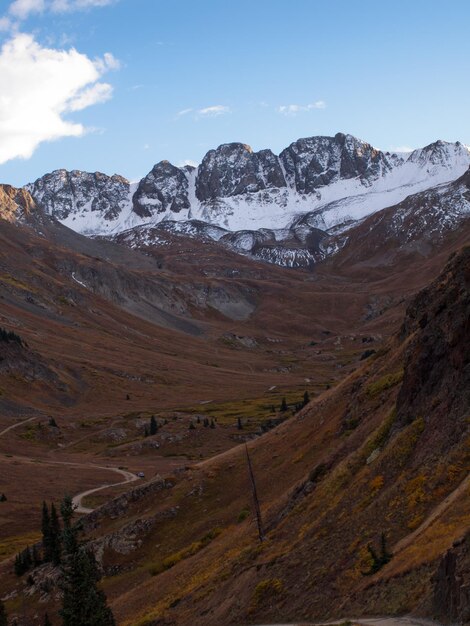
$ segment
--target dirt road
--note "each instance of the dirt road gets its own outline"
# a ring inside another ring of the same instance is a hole
[[[91,513],[93,509],[82,506],[82,500],[86,497],[92,494],[108,488],[121,485],[139,480],[139,477],[132,473],[118,468],[104,467],[102,466],[88,465],[83,467],[108,470],[121,475],[126,479],[118,483],[108,484],[82,492],[73,497],[73,504],[76,512],[84,514]]]
[[[105,484],[95,488],[79,493],[73,497],[73,502],[76,512],[84,514],[91,513],[94,509],[82,507],[82,500],[87,496],[105,489],[133,482],[140,478],[131,472],[119,468],[104,466],[99,466],[91,463],[85,464],[47,460],[41,459],[41,463],[47,465],[52,465],[71,466],[79,468],[106,470],[123,476],[125,480],[115,483]],[[0,432],[0,437],[13,430],[38,418],[36,416],[11,425]],[[33,459],[14,455],[19,460],[33,463]]]
[[[28,419],[14,424],[1,431],[0,432],[0,437],[4,435],[10,431],[25,424],[37,419],[37,417],[36,416]]]

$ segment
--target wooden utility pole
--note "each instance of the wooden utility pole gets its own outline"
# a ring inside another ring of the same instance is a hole
[[[260,506],[258,497],[257,493],[256,484],[250,457],[247,443],[245,441],[245,445],[248,467],[251,484],[257,522],[259,538],[260,542],[263,542],[265,538],[262,521]]]

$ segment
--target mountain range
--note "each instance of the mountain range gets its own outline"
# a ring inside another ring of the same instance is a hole
[[[293,267],[308,267],[338,250],[364,219],[388,207],[397,206],[395,224],[402,220],[412,204],[426,204],[430,212],[429,236],[438,237],[441,231],[455,228],[470,211],[465,178],[456,183],[468,170],[470,163],[470,149],[463,144],[439,141],[407,154],[381,151],[350,135],[339,133],[332,137],[313,137],[297,140],[276,156],[271,150],[253,151],[249,146],[239,143],[224,144],[206,154],[197,168],[189,166],[180,168],[161,160],[139,183],[131,183],[122,176],[61,170],[47,174],[25,187],[39,207],[48,215],[81,234],[106,237],[127,245],[138,247],[163,244],[168,233],[218,241],[232,250],[265,261]],[[408,242],[417,235],[412,227],[408,233]]]
[[[22,626],[61,622],[61,570],[51,562],[34,560],[28,573],[15,574],[14,557],[33,545],[41,557],[41,507],[70,493],[79,507],[83,540],[96,556],[103,589],[119,626],[237,626],[250,624],[347,622],[380,626],[384,619],[363,621],[362,616],[387,616],[389,626],[410,626],[406,613],[447,623],[470,624],[470,429],[470,336],[470,155],[466,146],[439,141],[407,155],[383,152],[347,135],[298,140],[278,156],[269,151],[253,152],[243,144],[228,144],[208,153],[198,168],[177,168],[164,161],[136,185],[119,176],[56,171],[20,189],[0,184],[0,595],[12,622]],[[257,514],[247,462],[247,448],[260,503]]]

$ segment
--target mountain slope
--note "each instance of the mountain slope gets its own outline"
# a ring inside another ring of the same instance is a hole
[[[260,545],[252,513],[244,446],[165,478],[160,477],[104,506],[84,521],[106,574],[104,585],[120,624],[132,625],[273,623],[323,620],[347,615],[416,613],[448,619],[468,620],[469,604],[460,575],[466,572],[469,518],[468,475],[470,469],[468,408],[470,401],[469,323],[470,248],[451,259],[440,276],[411,302],[401,329],[384,349],[336,386],[315,398],[304,410],[249,445],[267,538]],[[382,533],[392,558],[373,572],[369,544],[379,553]]]
[[[411,194],[460,177],[470,167],[470,151],[459,142],[452,144],[440,141],[404,156],[381,151],[351,136],[339,133],[333,137],[313,137],[296,141],[277,156],[267,149],[254,153],[249,146],[239,143],[225,144],[207,153],[198,168],[178,168],[166,161],[159,162],[145,178],[133,185],[121,177],[59,170],[39,179],[26,187],[40,207],[69,227],[84,234],[95,235],[114,233],[145,224],[154,225],[166,220],[184,221],[194,219],[231,230],[275,229],[288,227],[298,214],[316,211],[316,227],[325,230],[348,221],[360,219],[373,212],[401,201]]]

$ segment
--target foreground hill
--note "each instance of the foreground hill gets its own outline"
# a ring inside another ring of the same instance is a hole
[[[440,276],[410,303],[400,329],[384,347],[333,388],[318,396],[303,410],[248,446],[260,497],[265,540],[259,543],[252,506],[244,445],[163,479],[159,476],[98,509],[84,520],[88,539],[92,540],[105,575],[103,585],[120,624],[136,625],[237,624],[321,620],[349,615],[418,613],[447,621],[469,622],[470,606],[464,582],[468,574],[470,437],[468,415],[470,403],[469,321],[470,247],[451,259]],[[55,593],[45,592],[44,574],[39,573],[29,587],[27,604],[33,608],[39,597],[50,612],[54,612]],[[18,583],[6,576],[4,590]]]
[[[451,260],[441,275],[409,305],[401,330],[383,350],[334,389],[320,396],[298,415],[249,446],[260,496],[266,541],[258,543],[251,507],[245,450],[241,447],[165,481],[160,479],[97,512],[88,523],[98,545],[105,545],[103,569],[119,576],[106,578],[105,587],[123,624],[232,624],[323,619],[345,615],[416,612],[446,620],[470,620],[470,604],[461,585],[468,570],[469,489],[470,449],[468,410],[470,405],[469,320],[470,248]],[[382,535],[392,559],[375,573],[367,547],[372,544],[379,555]]]

